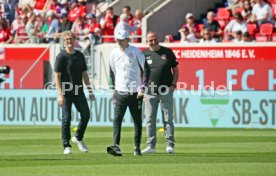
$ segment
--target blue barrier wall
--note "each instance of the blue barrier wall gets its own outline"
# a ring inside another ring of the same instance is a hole
[[[176,127],[203,127],[212,128],[216,127],[237,128],[276,128],[275,106],[276,102],[276,94],[272,91],[240,91],[217,93],[194,91],[175,91],[174,96],[174,121]],[[61,110],[57,103],[56,91],[48,92],[45,90],[0,90],[0,125],[61,125]],[[97,99],[94,103],[88,100],[91,113],[89,125],[100,126],[112,126],[113,116],[113,106],[110,91],[94,91]],[[74,107],[72,115],[72,125],[76,125],[79,120],[79,115]],[[129,111],[124,117],[124,126],[133,126]],[[162,116],[159,108],[158,119],[158,126],[162,127]],[[145,127],[145,119],[143,124]]]

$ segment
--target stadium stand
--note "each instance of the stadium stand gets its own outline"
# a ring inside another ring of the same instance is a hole
[[[49,36],[47,31],[52,30],[53,24],[48,20],[46,12],[50,10],[54,11],[55,18],[59,20],[59,28],[64,30],[69,28],[60,27],[64,17],[73,23],[71,30],[74,30],[81,27],[78,21],[82,18],[84,25],[83,30],[85,30],[85,26],[88,26],[89,21],[86,14],[93,14],[96,18],[95,22],[100,30],[90,30],[89,33],[93,37],[89,38],[94,41],[96,36],[97,40],[96,43],[107,42],[116,42],[112,39],[114,29],[117,23],[119,14],[113,14],[106,16],[105,12],[112,1],[98,0],[90,1],[86,2],[85,0],[38,0],[36,1],[25,1],[30,3],[20,2],[17,7],[13,4],[16,8],[14,18],[10,18],[8,14],[12,14],[11,9],[7,9],[1,6],[1,19],[5,30],[9,30],[13,36],[9,37],[4,37],[1,39],[2,43],[33,43],[34,41],[37,43],[42,43],[57,42],[62,30],[56,30]],[[241,13],[247,25],[247,31],[257,42],[270,41],[275,41],[275,30],[276,8],[276,0],[245,0],[235,1],[237,4],[231,4],[231,1],[222,0],[218,2],[214,2],[212,9],[206,9],[206,14],[201,14],[200,18],[194,18],[194,26],[199,29],[195,31],[195,35],[198,39],[202,38],[202,32],[207,21],[206,16],[210,10],[215,12],[215,19],[222,30],[233,20],[236,13]],[[129,22],[130,25],[139,27],[138,30],[132,33],[133,41],[134,43],[141,42],[141,37],[143,33],[141,25],[142,26],[143,11],[138,9],[132,9],[132,12],[129,11],[127,15],[132,19]],[[251,15],[254,9],[260,3],[267,4],[271,8],[266,9],[270,13],[269,9],[272,8],[272,20],[263,20],[263,24],[259,25],[261,21],[254,19]],[[32,12],[36,15],[32,26],[28,25],[28,30],[32,30],[37,31],[30,35],[30,31],[23,30],[27,25],[26,23],[30,17]],[[168,36],[172,36],[173,40],[165,40],[169,42],[179,42],[180,36],[179,32],[175,30],[175,33],[167,33]],[[221,35],[219,41],[224,41],[229,42],[226,36]],[[149,13],[151,8],[148,8],[144,13]],[[140,15],[132,15],[131,13],[135,12],[134,10]],[[158,3],[153,2],[152,4],[159,4],[163,1],[158,1]],[[120,9],[123,14],[125,6]],[[191,13],[188,11],[185,16]],[[82,33],[78,34],[81,38]],[[118,12],[118,8],[114,11]],[[198,14],[192,14],[196,16]],[[10,19],[14,19],[11,22]]]

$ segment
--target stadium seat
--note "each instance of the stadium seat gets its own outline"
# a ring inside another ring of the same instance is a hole
[[[268,42],[270,39],[270,37],[265,35],[256,34],[255,38],[256,40],[256,42]]]
[[[198,24],[198,26],[201,33],[204,27],[204,24]]]
[[[255,36],[255,35],[258,31],[258,29],[257,24],[253,23],[249,23],[247,26],[247,30],[248,32],[251,36]]]
[[[226,20],[220,19],[216,19],[220,26],[222,30],[226,27],[227,23]]]
[[[266,24],[262,24],[260,27],[259,33],[256,34],[256,40],[257,42],[261,42],[270,41],[272,33],[273,33],[274,28],[273,24],[268,23]]]
[[[262,24],[260,27],[260,34],[267,35],[271,35],[273,32],[274,27],[273,24],[268,23],[266,24]]]
[[[215,18],[215,20],[217,20],[220,25],[221,28],[224,29],[226,25],[229,21],[231,16],[231,14],[229,10],[230,9],[224,8],[218,8],[218,10],[217,14]]]
[[[218,10],[217,14],[216,19],[220,19],[219,20],[221,19],[229,21],[230,15],[231,17],[229,9],[225,8],[218,8]]]

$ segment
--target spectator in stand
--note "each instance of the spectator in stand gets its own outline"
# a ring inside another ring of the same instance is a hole
[[[228,37],[227,41],[228,40],[232,40],[234,36],[234,33],[238,32],[236,31],[241,31],[243,33],[247,31],[247,22],[245,22],[240,12],[239,12],[234,15],[234,19],[229,22],[225,28],[224,32],[225,34],[224,36]]]
[[[13,22],[12,21],[11,28],[11,32],[13,36],[14,36],[18,28],[20,23],[20,19],[21,19],[19,14]]]
[[[24,5],[21,9],[20,11],[19,9],[19,14],[17,15],[27,15],[28,13],[33,11],[31,6],[28,4]]]
[[[3,17],[3,13],[4,13],[2,5],[2,2],[0,0],[0,19],[4,18]]]
[[[28,41],[28,36],[26,30],[26,25],[28,21],[28,19],[27,15],[23,14],[25,15],[21,15],[20,23],[17,30],[16,29],[15,38],[15,42],[18,43],[27,43]]]
[[[202,37],[199,41],[199,43],[216,43],[217,42],[213,37],[211,33],[211,30],[208,28],[206,28],[203,30]]]
[[[79,16],[73,24],[71,31],[72,32],[76,35],[78,39],[77,44],[84,49],[88,48],[89,45],[90,47],[91,41],[89,38],[88,33],[89,35],[89,31],[90,30],[86,29],[85,18],[80,16]]]
[[[43,37],[43,33],[41,32],[44,24],[43,18],[42,18],[41,14],[36,14],[35,27],[39,32],[39,37],[42,38]]]
[[[24,5],[29,4],[32,8],[34,6],[35,2],[35,0],[20,0],[18,3],[18,5],[21,9]]]
[[[30,5],[28,4],[27,4],[23,5],[24,6],[18,8],[17,11],[17,15],[16,19],[12,22],[11,27],[11,31],[13,36],[15,36],[19,26],[20,26],[22,20],[21,17],[29,15],[27,14],[33,11],[32,10],[32,9]]]
[[[210,29],[211,34],[213,38],[217,41],[221,41],[221,37],[223,33],[222,29],[220,27],[219,23],[214,19],[215,15],[214,12],[211,11],[207,13],[207,21],[204,25],[204,28],[206,28]]]
[[[243,8],[242,15],[244,19],[248,22],[252,21],[252,7],[249,0],[245,0],[243,3]]]
[[[3,0],[3,10],[5,18],[9,21],[8,22],[9,25],[12,24],[12,23],[15,19],[15,10],[13,9],[16,9],[16,4],[18,4],[18,0]]]
[[[182,28],[186,27],[188,28],[190,33],[193,33],[196,38],[200,38],[201,37],[199,28],[197,24],[196,25],[194,17],[192,13],[187,13],[185,17],[186,20],[186,24],[183,25]]]
[[[30,12],[28,15],[28,23],[26,25],[26,31],[29,38],[29,42],[32,43],[37,43],[39,42],[37,37],[39,32],[40,32],[36,25],[35,24],[36,16],[34,12]]]
[[[87,0],[77,0],[77,1],[80,6],[84,6],[84,8],[87,4]]]
[[[59,13],[58,16],[59,18],[62,14],[66,14],[64,13],[68,14],[70,10],[69,7],[69,2],[66,0],[59,0],[59,3],[61,8]]]
[[[131,10],[130,6],[124,6],[122,10],[122,13],[127,15],[127,19],[129,19],[127,21],[130,26],[133,26],[134,25],[134,21],[135,19],[133,15],[131,14]],[[117,20],[117,24],[118,23],[121,21],[119,17]]]
[[[95,14],[91,13],[89,13],[86,17],[87,21],[86,28],[88,29],[89,33],[93,33],[95,35],[100,35],[101,33],[101,27],[100,23],[97,22],[97,18]]]
[[[234,36],[233,34],[234,38],[232,41],[234,43],[238,43],[242,42],[242,31],[239,30],[239,31],[234,32]]]
[[[190,29],[189,31],[188,27],[183,27],[185,28],[181,28],[179,31],[181,39],[180,38],[180,43],[194,43],[198,42],[198,40],[195,36],[194,33],[190,33]]]
[[[57,17],[60,17],[61,13],[62,6],[61,6],[57,0],[49,0],[49,2],[45,8],[47,12],[48,11],[50,10],[54,12]]]
[[[79,5],[76,0],[72,0],[71,3],[71,10],[69,12],[68,16],[69,22],[70,20],[73,24],[77,18],[80,17],[85,17],[87,15],[86,12],[86,7],[82,5]]]
[[[7,22],[5,20],[1,19],[0,22],[0,43],[11,43],[13,39],[13,37],[11,33],[9,27],[8,29]]]
[[[256,0],[250,0],[250,4],[252,8],[253,8],[256,3]]]
[[[47,11],[46,15],[48,26],[49,26],[45,36],[46,37],[46,41],[51,42],[53,42],[55,37],[55,34],[58,33],[59,27],[59,22],[56,18],[56,16],[54,12],[50,10],[51,11]]]
[[[67,31],[71,31],[72,26],[72,22],[68,20],[67,15],[67,13],[62,13],[60,18],[59,19],[59,28],[58,33],[55,34],[55,37],[58,38],[60,43],[64,43],[63,38],[62,39],[63,32]]]
[[[129,33],[131,33],[137,30],[138,28],[137,26],[133,26],[129,25],[128,20],[128,16],[124,13],[120,15],[120,21],[116,26],[114,31],[115,35],[118,31],[125,30]]]
[[[101,40],[104,42],[115,42],[114,37],[113,39],[114,33],[114,31],[118,17],[119,16],[114,15],[113,10],[113,8],[112,7],[108,7],[106,11],[106,14],[104,18],[100,23],[103,30],[103,33],[105,37]]]
[[[86,0],[77,0],[78,2],[78,3],[81,13],[82,11],[84,16],[82,17],[86,17],[87,13],[87,8],[86,7],[87,3]]]
[[[229,10],[230,8],[233,15],[234,13],[235,15],[235,9],[238,8],[242,7],[243,4],[242,4],[241,0],[227,0]]]
[[[137,26],[138,28],[133,34],[137,36],[137,38],[134,38],[133,42],[135,43],[140,42],[141,42],[142,28],[142,24],[143,12],[139,9],[138,8],[135,12],[134,26]]]
[[[251,22],[256,22],[258,25],[259,26],[264,23],[271,23],[272,21],[272,9],[269,4],[265,3],[264,0],[256,0],[257,3],[254,6],[252,12],[253,17],[253,21]]]
[[[85,29],[85,24],[84,17],[79,16],[79,18],[78,16],[72,26],[71,30],[77,37],[81,35],[84,35]]]
[[[61,13],[61,16],[59,20],[60,24],[59,25],[59,33],[61,33],[61,34],[66,31],[70,31],[72,27],[72,22],[68,20],[67,15],[67,13],[63,13],[62,15]]]
[[[102,33],[101,25],[97,22],[97,18],[96,18],[95,14],[91,13],[86,16],[87,20],[87,22],[86,27],[85,25],[86,30],[85,34],[89,36],[90,41],[93,41],[95,43],[99,43],[100,38]]]
[[[252,42],[252,38],[251,35],[247,32],[246,32],[242,34],[242,42]]]

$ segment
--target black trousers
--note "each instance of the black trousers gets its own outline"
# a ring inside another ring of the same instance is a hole
[[[121,128],[123,119],[125,113],[128,106],[134,123],[134,128],[135,130],[134,135],[135,147],[140,148],[142,131],[142,99],[137,99],[137,93],[132,93],[132,94],[124,92],[115,91],[114,100],[114,107],[115,105],[114,112],[113,130],[114,140],[114,144],[120,145],[121,132]]]
[[[71,123],[71,119],[72,105],[73,103],[78,111],[79,111],[81,118],[80,122],[79,122],[77,130],[75,135],[78,140],[82,140],[88,123],[90,117],[90,113],[88,105],[86,98],[84,94],[80,94],[76,96],[64,96],[64,104],[62,107],[62,138],[63,146],[66,147],[71,147],[70,143],[71,135],[70,129]]]

